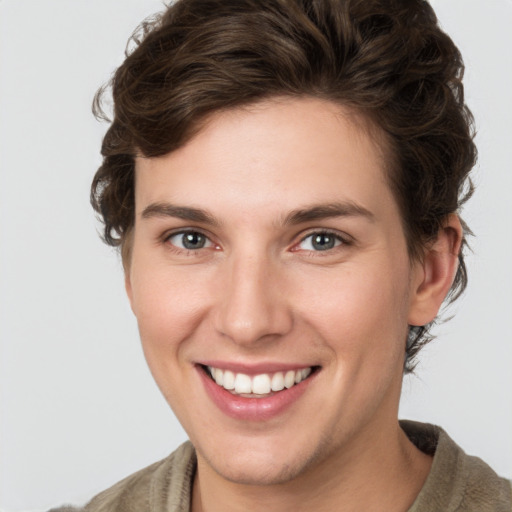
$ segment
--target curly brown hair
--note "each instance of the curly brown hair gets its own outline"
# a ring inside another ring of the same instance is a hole
[[[179,0],[163,13],[142,23],[129,41],[125,60],[115,73],[110,83],[99,90],[94,101],[95,115],[105,118],[101,103],[110,87],[113,98],[113,118],[102,144],[103,162],[92,182],[91,202],[104,224],[104,241],[113,246],[122,246],[124,264],[129,260],[130,234],[134,224],[134,163],[136,155],[154,157],[166,154],[184,145],[198,131],[207,114],[252,103],[275,96],[310,96],[335,102],[359,112],[384,134],[391,157],[387,170],[391,188],[399,205],[411,258],[421,258],[422,248],[435,238],[447,215],[458,211],[473,189],[468,175],[476,160],[472,114],[465,105],[462,79],[464,68],[460,52],[450,38],[440,29],[433,9],[426,0]],[[429,325],[411,327],[406,347],[405,372],[413,371],[416,352],[430,339]],[[462,249],[458,269],[448,300],[456,299],[468,284]],[[470,230],[465,227],[463,249]]]

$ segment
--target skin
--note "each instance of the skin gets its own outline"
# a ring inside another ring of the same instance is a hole
[[[456,216],[449,216],[436,241],[426,248],[421,262],[409,259],[400,213],[385,176],[383,154],[377,142],[348,111],[332,103],[309,98],[279,99],[212,115],[199,133],[181,148],[163,157],[136,159],[136,216],[131,257],[126,273],[126,288],[138,323],[145,356],[157,384],[197,449],[198,465],[193,494],[193,511],[268,510],[407,510],[423,485],[432,460],[413,446],[398,425],[398,408],[408,325],[423,325],[434,318],[450,286],[456,267],[462,229]],[[280,414],[265,421],[243,421],[226,415],[208,398],[196,364],[209,359],[247,364],[272,362],[321,367],[298,400]],[[285,223],[293,211],[334,203],[358,207],[356,213]],[[202,209],[216,222],[181,218],[162,211],[161,204]],[[182,230],[191,230],[206,236],[203,248],[184,249]],[[336,239],[335,247],[322,251],[312,244],[311,234],[327,231]]]

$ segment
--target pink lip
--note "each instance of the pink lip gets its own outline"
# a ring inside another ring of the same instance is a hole
[[[199,374],[207,393],[211,399],[224,414],[238,420],[253,421],[266,421],[277,416],[293,405],[303,394],[316,375],[316,372],[312,376],[288,389],[283,390],[267,397],[261,398],[245,398],[231,393],[215,383],[205,372],[203,368],[196,366],[197,370]],[[261,373],[270,373],[268,365],[265,365],[266,371]],[[218,367],[229,369],[223,365]],[[279,366],[279,370],[283,370],[283,366]],[[296,369],[296,366],[290,369]]]

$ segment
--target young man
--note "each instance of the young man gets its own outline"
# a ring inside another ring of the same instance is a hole
[[[92,185],[92,203],[105,221],[105,241],[122,249],[128,297],[137,320],[147,362],[159,387],[191,439],[168,458],[133,475],[91,500],[85,511],[203,511],[300,510],[341,511],[512,510],[511,487],[480,460],[466,455],[439,427],[398,421],[398,407],[403,373],[409,371],[446,296],[455,298],[466,286],[464,259],[465,231],[457,213],[471,191],[467,176],[476,159],[470,114],[463,101],[461,54],[439,27],[432,9],[425,1],[341,0],[179,0],[152,24],[143,26],[144,33],[113,79],[114,117],[101,149],[105,159]]]

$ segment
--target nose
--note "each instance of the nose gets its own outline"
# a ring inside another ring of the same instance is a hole
[[[266,341],[275,340],[289,332],[292,328],[293,320],[292,312],[288,305],[288,299],[285,295],[284,277],[277,264],[272,264],[267,258],[252,256],[238,258],[226,263],[219,291],[215,316],[216,328],[219,333],[231,339],[234,343],[248,347],[259,346]]]

